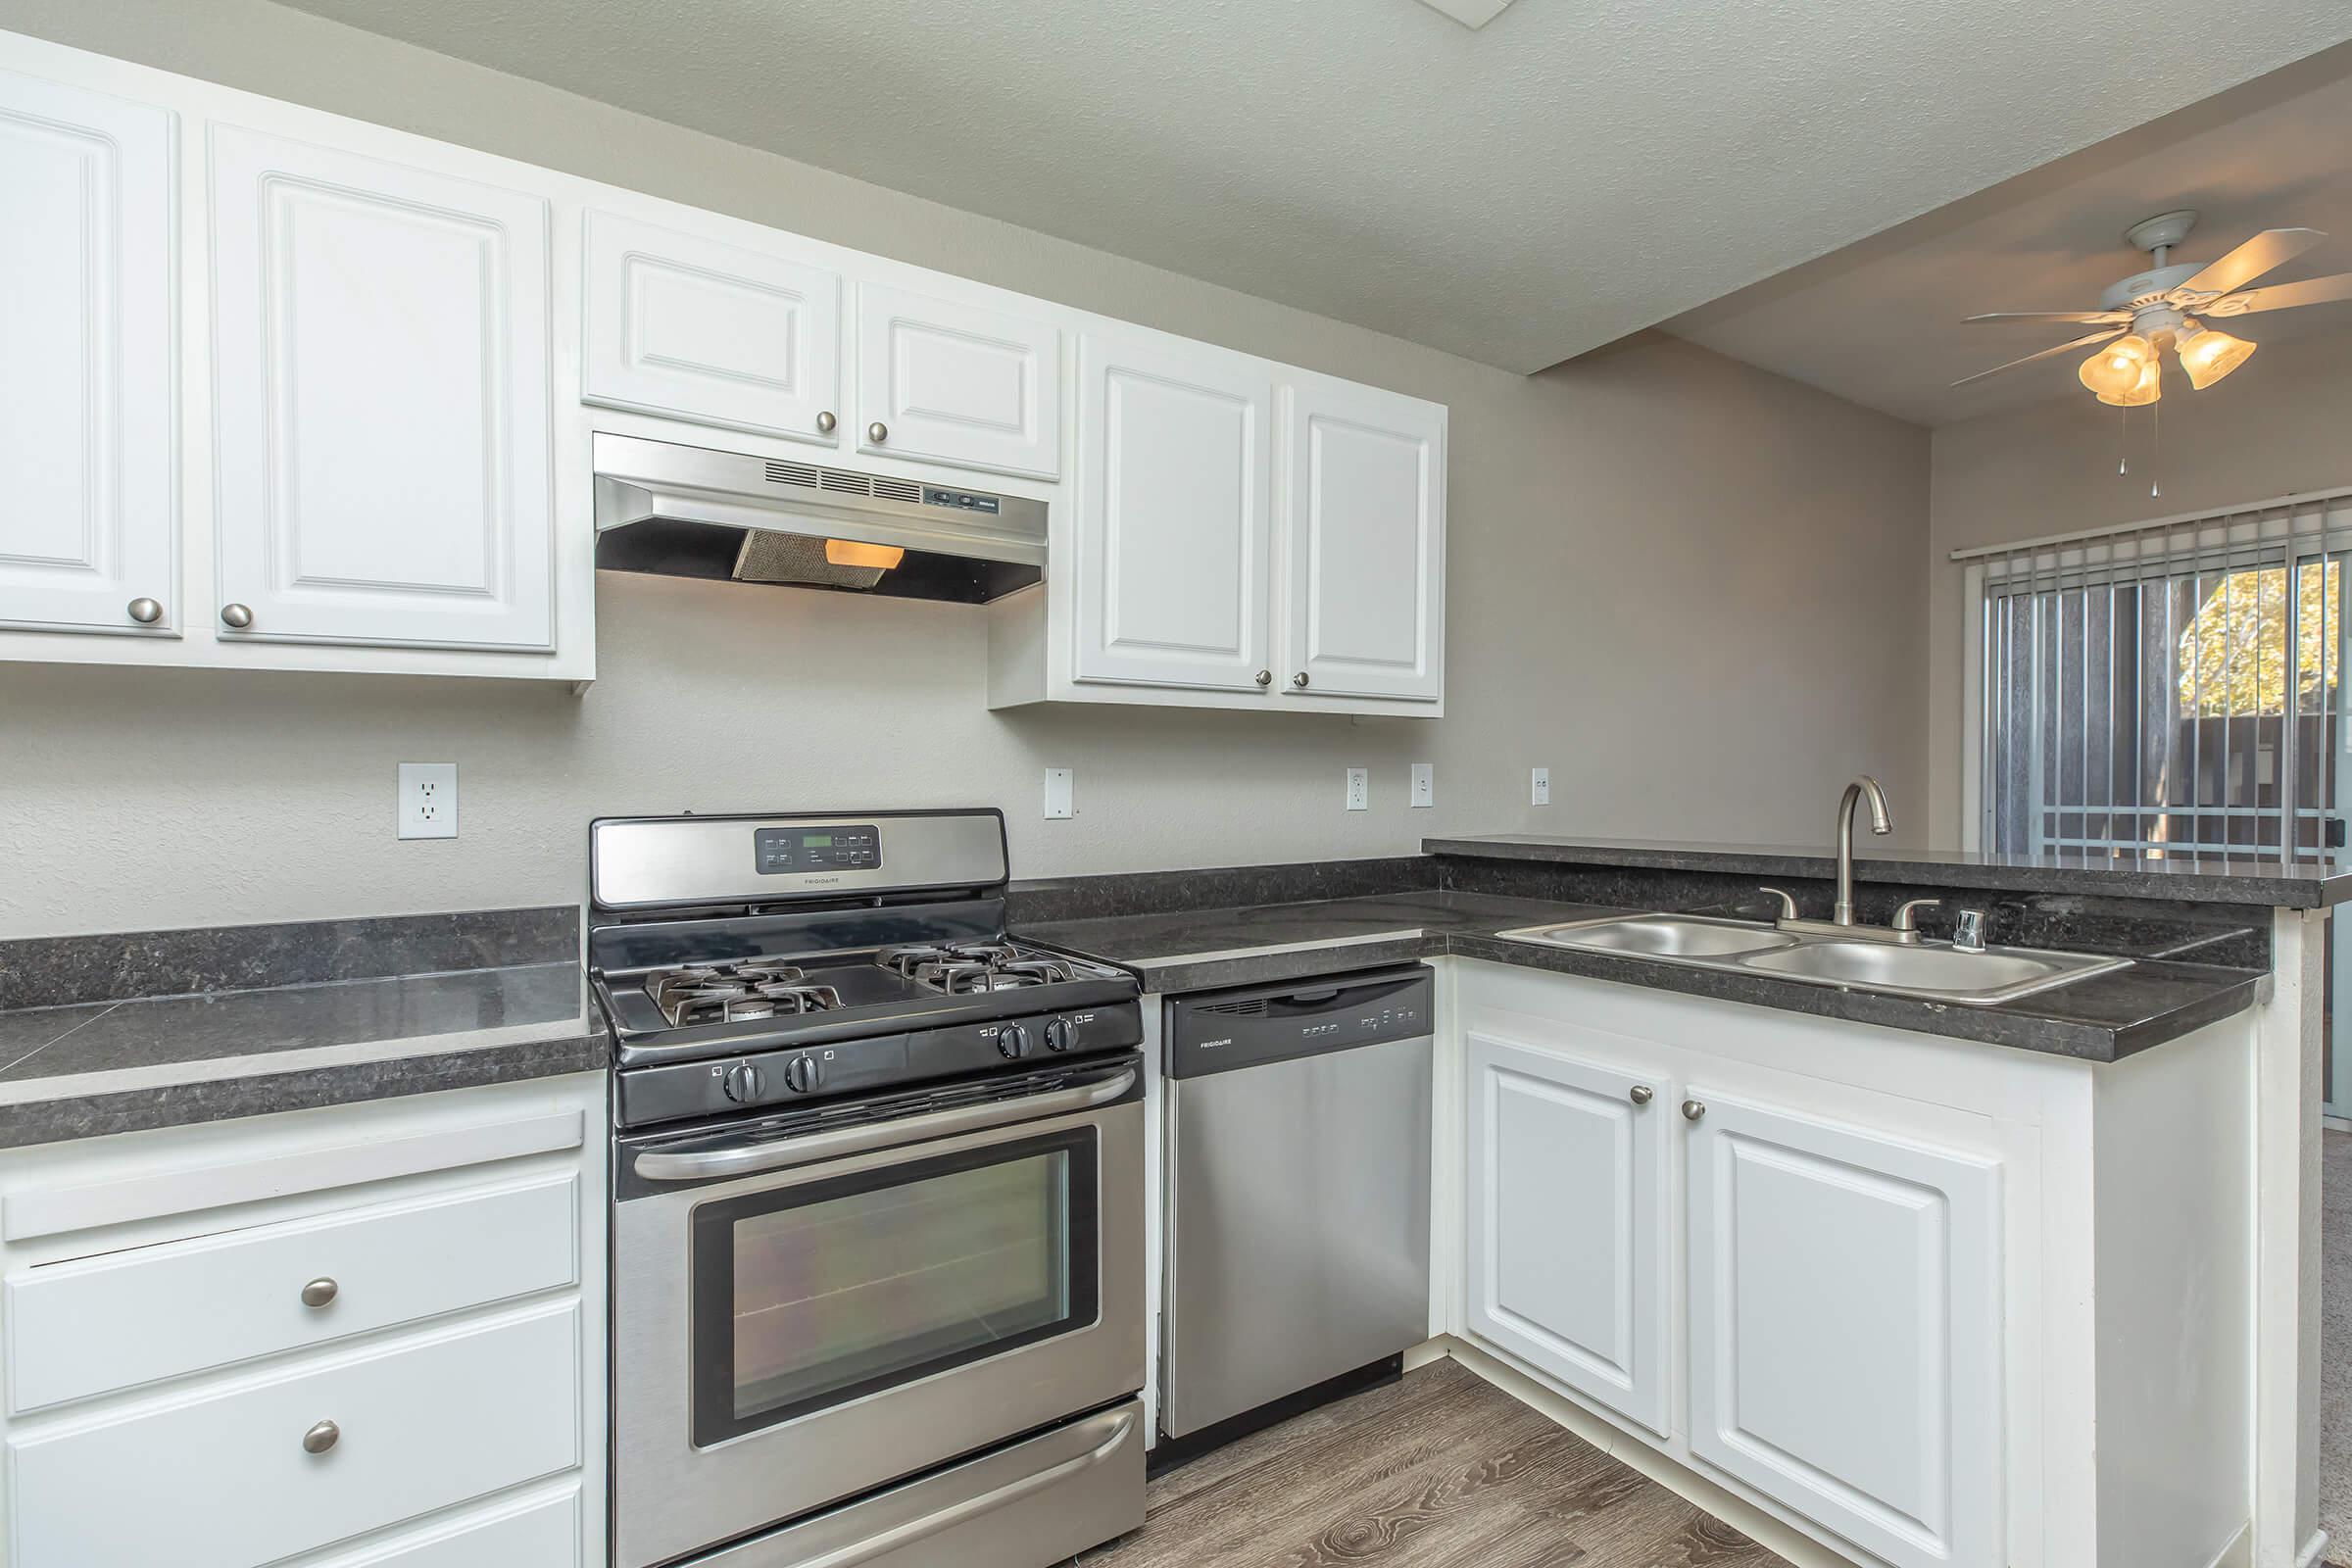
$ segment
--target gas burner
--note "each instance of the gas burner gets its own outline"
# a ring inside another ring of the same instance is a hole
[[[693,964],[648,976],[644,989],[673,1027],[816,1013],[840,1006],[842,998],[834,987],[810,983],[801,968],[772,960],[753,960],[734,963]]]
[[[1066,961],[1029,953],[1005,943],[965,943],[910,946],[884,950],[876,955],[876,961],[904,976],[953,995],[974,995],[1068,981],[1077,978],[1077,971]]]

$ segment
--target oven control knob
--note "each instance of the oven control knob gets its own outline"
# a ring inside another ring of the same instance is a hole
[[[785,1066],[785,1078],[788,1088],[799,1094],[809,1094],[818,1088],[821,1080],[820,1063],[816,1057],[805,1054],[792,1057]]]
[[[1046,1028],[1046,1043],[1050,1051],[1056,1053],[1065,1053],[1076,1048],[1079,1034],[1077,1021],[1067,1018],[1056,1018],[1049,1022]]]
[[[997,1045],[1001,1054],[1008,1058],[1019,1058],[1028,1054],[1032,1047],[1027,1028],[1019,1023],[1007,1022],[1001,1027],[997,1037]]]
[[[762,1074],[756,1064],[746,1061],[734,1064],[725,1071],[720,1080],[722,1092],[729,1101],[739,1103],[751,1103],[759,1099],[762,1089]]]

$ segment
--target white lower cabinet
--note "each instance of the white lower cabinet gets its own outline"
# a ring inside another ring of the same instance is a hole
[[[1694,1082],[1687,1108],[1691,1452],[1899,1568],[1998,1563],[2000,1559],[1999,1391],[2001,1315],[1998,1167],[1994,1162],[1723,1095]]]
[[[1668,1431],[1669,1254],[1665,1225],[1670,1095],[1657,1080],[1553,1049],[1539,1049],[1496,1034],[1469,1033],[1467,1309],[1472,1330],[1569,1386],[1660,1435]]]
[[[605,1561],[606,1296],[605,1079],[590,1074],[0,1152],[0,1362],[8,1392],[0,1423],[0,1561],[7,1568],[243,1568],[294,1559],[322,1568],[600,1568]]]

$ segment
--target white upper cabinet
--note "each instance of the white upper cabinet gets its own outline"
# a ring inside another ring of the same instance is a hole
[[[665,228],[609,212],[587,215],[585,232],[584,401],[596,404],[830,447],[840,442],[842,280],[839,273],[777,254]]]
[[[1425,402],[1328,378],[1302,376],[1287,381],[1282,393],[1287,583],[1284,690],[1310,703],[1321,695],[1435,701],[1442,695],[1445,533],[1446,410]]]
[[[173,118],[167,110],[0,71],[0,625],[173,636],[183,620],[177,570],[177,496],[173,427],[175,386]]]
[[[1269,612],[1273,530],[1269,454],[1272,384],[1266,366],[1247,358],[1167,337],[1089,332],[1080,342],[1078,466],[1071,571],[1076,599],[1074,667],[1077,679],[1256,693],[1270,683]]]
[[[864,282],[858,289],[858,435],[860,451],[1051,480],[1060,473],[1060,330],[1048,321]]]
[[[1695,1455],[1900,1568],[1993,1568],[2004,1561],[2000,1499],[2001,1316],[1998,1164],[1879,1132],[1836,1125],[1693,1088],[1688,1172],[1690,1222],[1690,1448]]]
[[[474,649],[546,650],[554,640],[548,202],[533,194],[228,125],[214,126],[212,153],[220,617],[226,636]]]
[[[1656,1433],[1669,1432],[1667,1354],[1670,1310],[1665,1215],[1672,1095],[1664,1080],[1472,1029],[1466,1036],[1469,1072],[1467,1309],[1472,1332]]]

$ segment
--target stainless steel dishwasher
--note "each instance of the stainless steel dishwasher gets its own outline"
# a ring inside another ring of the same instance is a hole
[[[1160,1426],[1169,1439],[1239,1435],[1254,1412],[1418,1346],[1429,1337],[1432,1073],[1432,974],[1425,964],[1171,998],[1165,1011],[1166,1163]]]

